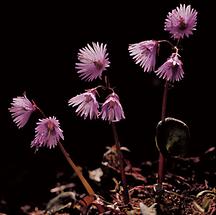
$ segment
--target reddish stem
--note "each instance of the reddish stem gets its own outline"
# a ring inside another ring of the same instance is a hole
[[[168,81],[166,81],[164,85],[164,90],[163,94],[162,107],[161,118],[162,122],[165,121],[166,110],[167,102],[168,87]]]
[[[123,201],[126,206],[129,202],[129,193],[128,191],[126,178],[124,164],[124,160],[123,155],[121,151],[121,148],[119,140],[118,135],[116,128],[115,123],[111,122],[112,130],[114,138],[117,154],[120,166],[121,180],[123,188]],[[105,85],[107,89],[111,89],[109,80],[107,76],[104,76],[104,79]]]
[[[162,183],[164,179],[164,173],[165,159],[162,153],[160,151],[159,153],[159,158],[158,175],[158,188],[161,188],[162,187]],[[166,81],[164,85],[163,97],[162,104],[161,121],[163,122],[165,121],[166,111],[167,102],[168,86],[168,81]]]
[[[124,162],[123,155],[121,151],[120,141],[119,143],[119,141],[117,132],[116,127],[114,123],[111,123],[113,133],[116,147],[118,158],[120,166],[120,170],[122,183],[123,189],[123,201],[126,206],[129,202],[129,195],[128,191],[126,178],[124,166]]]

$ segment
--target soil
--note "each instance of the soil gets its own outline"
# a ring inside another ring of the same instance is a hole
[[[159,188],[157,182],[157,173],[158,161],[147,161],[141,164],[140,167],[134,167],[130,161],[125,159],[125,170],[128,187],[129,199],[129,203],[125,205],[123,197],[123,190],[120,180],[119,167],[117,159],[116,149],[113,145],[112,147],[107,147],[107,151],[104,154],[102,162],[97,169],[89,171],[83,169],[83,174],[92,186],[96,194],[95,196],[86,195],[81,183],[75,175],[69,181],[62,175],[58,179],[54,188],[50,190],[53,197],[46,202],[42,202],[38,206],[26,204],[21,206],[18,214],[35,215],[49,215],[53,214],[58,215],[83,214],[104,214],[135,215],[139,214],[148,215],[159,215],[163,214],[170,215],[211,215],[216,214],[216,171],[214,166],[216,159],[216,148],[212,147],[198,157],[171,157],[166,160],[166,171],[162,187]],[[0,214],[8,214],[5,206],[6,202],[2,201]],[[129,149],[122,146],[123,153]]]

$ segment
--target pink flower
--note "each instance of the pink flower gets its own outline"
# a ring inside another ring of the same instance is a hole
[[[192,31],[195,30],[196,30],[197,18],[197,11],[193,9],[192,10],[190,5],[187,6],[180,4],[180,7],[178,7],[170,12],[169,12],[165,21],[165,27],[164,29],[169,32],[172,36],[173,38],[178,39],[182,38],[185,36],[190,37],[188,36],[193,34]]]
[[[97,78],[101,78],[103,70],[104,71],[108,67],[110,63],[108,59],[108,53],[107,55],[106,45],[93,42],[91,47],[88,43],[87,46],[79,50],[78,57],[79,63],[76,63],[76,69],[78,69],[78,73],[79,73],[82,80],[91,81]]]
[[[125,118],[122,106],[120,103],[119,98],[117,94],[113,92],[113,93],[108,96],[105,102],[104,102],[102,106],[101,117],[103,120],[107,120],[111,122],[115,122]]]
[[[22,96],[18,96],[20,97],[13,98],[13,100],[9,109],[9,110],[11,113],[13,120],[19,128],[21,128],[25,126],[25,125],[28,121],[32,113],[32,112],[36,110],[36,108],[32,102],[27,98],[25,94]]]
[[[96,99],[96,98],[95,94],[97,93],[96,89],[91,89],[86,92],[76,96],[72,98],[68,101],[69,105],[75,106],[79,106],[78,107],[76,110],[77,115],[84,116],[84,120],[85,119],[89,116],[90,119],[97,118],[98,118],[98,111],[99,105]]]
[[[57,144],[59,141],[61,137],[62,141],[64,139],[63,132],[60,128],[59,123],[59,121],[54,117],[50,117],[48,118],[40,119],[38,123],[37,122],[37,126],[35,129],[36,134],[34,139],[31,144],[31,147],[37,147],[35,148],[43,147],[54,148]]]
[[[158,48],[159,43],[157,41],[153,40],[149,40],[129,45],[129,47],[128,49],[136,64],[139,64],[144,70],[144,72],[149,72],[155,69],[156,60],[156,56]]]
[[[182,67],[183,63],[182,62],[179,58],[179,55],[177,53],[173,53],[169,59],[162,65],[161,65],[155,73],[161,78],[165,79],[172,82],[181,80],[183,78],[184,72]]]

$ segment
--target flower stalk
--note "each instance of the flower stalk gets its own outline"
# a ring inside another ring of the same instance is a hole
[[[126,173],[125,175],[124,160],[123,155],[121,151],[121,146],[119,140],[117,131],[116,127],[115,122],[111,122],[111,125],[114,139],[115,143],[116,149],[117,154],[120,168],[121,180],[123,188],[123,201],[126,206],[129,202],[129,194],[127,186]],[[104,76],[104,80],[106,87],[106,88],[110,89],[110,84],[109,80],[107,76]]]
[[[129,195],[127,185],[126,177],[125,173],[124,162],[123,155],[120,148],[121,148],[120,143],[119,141],[117,132],[115,123],[113,121],[111,124],[114,138],[115,142],[116,148],[117,153],[120,167],[121,178],[123,189],[123,201],[126,206],[129,202]]]
[[[84,177],[82,173],[78,167],[76,165],[71,158],[69,154],[64,147],[60,141],[58,141],[57,145],[58,145],[60,149],[68,163],[76,174],[80,180],[86,190],[89,195],[95,195],[95,192],[94,191],[90,185]],[[43,117],[46,117],[45,113],[41,110],[42,109],[38,107],[34,101],[33,102],[33,103],[36,109],[41,113]]]
[[[165,159],[164,155],[160,152],[159,153],[159,157],[158,174],[158,182],[157,187],[158,185],[159,190],[162,190],[159,188],[162,188],[162,183],[164,179],[165,160]],[[164,85],[164,89],[163,94],[162,105],[161,118],[162,124],[165,121],[166,113],[167,100],[168,90],[169,84],[167,80]]]
[[[81,171],[80,170],[75,164],[68,153],[67,152],[64,147],[61,143],[62,142],[58,142],[58,145],[65,158],[74,171],[75,172],[82,183],[84,187],[89,195],[95,195],[95,193],[91,186],[90,185],[84,177]]]

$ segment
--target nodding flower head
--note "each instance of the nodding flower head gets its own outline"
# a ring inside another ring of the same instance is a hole
[[[35,148],[43,147],[54,148],[60,140],[60,139],[64,139],[63,132],[60,127],[59,122],[56,118],[57,117],[50,117],[48,118],[40,119],[38,123],[37,122],[37,126],[35,129],[35,133],[36,131],[35,137],[31,144],[31,147],[37,147]]]
[[[96,99],[96,93],[97,93],[96,89],[91,89],[89,90],[88,90],[84,93],[78,95],[72,98],[68,101],[69,105],[70,107],[70,105],[74,107],[74,106],[78,106],[76,110],[77,115],[83,116],[85,120],[89,115],[89,119],[98,118],[98,116],[99,110],[98,112],[99,105]]]
[[[109,95],[108,96],[103,104],[102,103],[101,118],[104,120],[108,120],[110,122],[115,122],[120,121],[120,120],[125,118],[124,112],[121,104],[119,100],[119,98],[117,94],[113,92]]]
[[[197,11],[193,9],[192,10],[190,5],[186,6],[185,4],[180,4],[180,7],[178,7],[170,12],[169,12],[165,21],[165,25],[164,30],[169,32],[173,38],[178,39],[180,39],[184,37],[184,36],[188,37],[193,34],[192,30],[196,30],[197,18]]]
[[[159,77],[171,82],[180,81],[183,77],[184,76],[183,65],[182,61],[178,58],[180,57],[177,53],[173,53],[167,60],[164,64],[159,67],[157,71],[154,72],[159,76]]]
[[[133,58],[136,64],[139,64],[144,70],[144,72],[149,72],[154,70],[155,68],[156,60],[156,56],[159,44],[156,40],[146,40],[148,41],[139,42],[141,43],[130,44],[128,49],[130,54]]]
[[[101,43],[103,44],[95,43],[93,42],[91,47],[88,43],[86,47],[85,47],[79,50],[78,57],[79,63],[76,63],[76,69],[77,69],[81,79],[84,80],[89,81],[93,81],[94,79],[101,78],[102,74],[103,71],[106,70],[110,63],[108,57],[107,49],[106,48],[106,44]]]
[[[26,97],[26,94],[22,95],[24,96],[19,96],[15,98],[13,98],[13,100],[11,104],[11,107],[9,108],[9,112],[11,112],[12,117],[14,122],[15,122],[19,129],[20,128],[21,128],[25,126],[25,125],[28,121],[33,111],[34,112],[36,110],[36,106]]]

